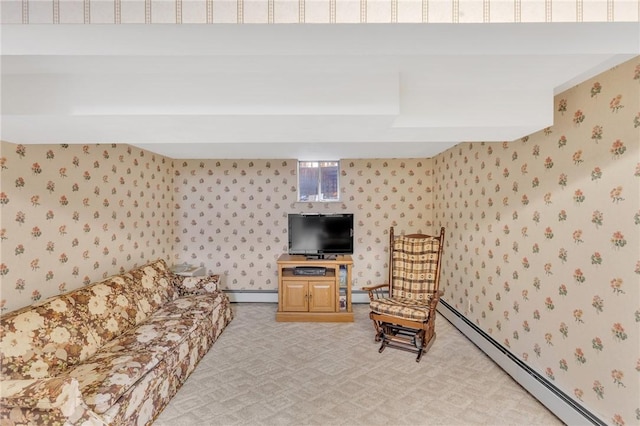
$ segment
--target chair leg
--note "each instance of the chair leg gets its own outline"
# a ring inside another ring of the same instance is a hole
[[[372,313],[370,313],[370,318],[372,319],[376,333],[374,339],[377,342],[381,341],[383,334],[381,327],[381,326],[378,321],[374,319],[371,317]]]
[[[381,345],[379,349],[379,353],[382,353],[385,348],[389,344],[390,340],[388,337],[389,334],[393,334],[391,327],[387,324],[378,324],[376,321],[376,328],[379,330],[375,337],[375,341],[382,341]]]
[[[419,354],[415,362],[419,362],[423,354],[427,352],[430,349],[434,342],[436,338],[436,334],[434,331],[428,339],[426,337],[423,341],[423,344]]]
[[[413,337],[412,342],[416,348],[416,349],[420,349],[423,347],[424,339],[423,332],[419,332]]]
[[[424,351],[425,336],[425,332],[426,331],[422,330],[416,333],[412,340],[416,348],[417,352],[416,362],[420,362],[422,356]]]
[[[374,321],[374,325],[376,330],[376,333],[374,337],[375,342],[379,342],[383,340],[384,333],[377,321]]]

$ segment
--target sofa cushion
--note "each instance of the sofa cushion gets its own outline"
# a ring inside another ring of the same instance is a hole
[[[213,293],[217,291],[219,286],[220,276],[218,275],[212,275],[193,277],[186,277],[175,275],[173,280],[174,286],[181,296],[189,295]]]
[[[202,295],[194,295],[184,296],[165,304],[157,311],[153,315],[154,318],[168,318],[201,317],[205,316],[210,317],[215,307],[219,305],[225,297],[223,293],[219,292],[214,294]]]
[[[164,361],[158,364],[153,370],[146,374],[132,387],[125,392],[116,402],[113,406],[103,413],[100,414],[101,418],[109,425],[152,425],[153,421],[175,394],[171,390],[172,383],[180,380],[167,365]]]
[[[0,372],[3,378],[14,379],[35,379],[55,376],[72,366],[87,359],[97,351],[99,343],[92,331],[91,326],[87,324],[83,315],[75,306],[75,300],[67,295],[62,295],[44,301],[36,306],[29,306],[1,317],[0,322]]]
[[[130,330],[104,345],[94,356],[83,364],[75,367],[69,372],[70,376],[78,379],[86,404],[97,413],[105,413],[125,393],[139,381],[142,377],[153,369],[179,346],[189,339],[193,339],[192,333],[198,325],[193,319],[185,318],[159,318],[151,317],[149,320]]]
[[[131,283],[130,288],[134,292],[138,304],[141,310],[147,315],[154,312],[167,302],[175,299],[179,296],[172,284],[173,275],[169,270],[164,260],[160,259],[146,265],[132,270],[124,275]]]
[[[120,352],[149,353],[159,359],[163,359],[165,355],[176,347],[196,329],[197,323],[195,319],[186,317],[178,318],[167,318],[152,316],[144,323],[113,340],[100,348],[100,352]]]
[[[95,334],[100,346],[118,336],[147,317],[139,307],[133,292],[123,276],[114,276],[103,281],[80,289],[76,291],[69,293],[68,297],[74,299],[76,308],[86,316],[88,325]]]
[[[152,353],[139,353],[124,351],[117,352],[98,352],[90,359],[81,364],[74,367],[67,373],[73,378],[78,380],[83,398],[88,407],[96,413],[101,414],[107,410],[128,390],[158,365],[159,361]]]

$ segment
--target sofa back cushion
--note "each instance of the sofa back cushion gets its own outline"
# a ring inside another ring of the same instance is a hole
[[[174,275],[171,273],[164,260],[160,259],[148,264],[132,270],[124,275],[130,281],[129,286],[134,293],[139,307],[147,316],[157,310],[168,301],[174,300],[179,296],[172,282]]]
[[[6,379],[35,379],[55,376],[92,355],[97,351],[99,344],[84,316],[77,308],[75,300],[67,294],[45,300],[41,304],[29,306],[0,317],[0,374]]]
[[[131,283],[121,275],[108,278],[101,282],[93,284],[70,293],[69,297],[73,299],[76,307],[86,319],[87,324],[94,334],[100,346],[120,335],[147,317],[139,308],[135,294],[130,287]]]

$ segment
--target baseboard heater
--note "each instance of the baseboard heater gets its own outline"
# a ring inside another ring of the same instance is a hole
[[[228,296],[232,303],[278,303],[278,290],[223,290]],[[352,303],[356,304],[361,303],[369,303],[368,293],[360,290],[354,290],[352,293]]]
[[[446,302],[440,299],[437,311],[443,316],[524,388],[530,393],[566,424],[575,425],[600,425],[605,426],[607,423],[585,408],[558,388],[546,378],[527,365],[512,353],[496,341]]]
[[[229,297],[229,300],[233,303],[243,303],[247,302],[252,303],[278,303],[278,294],[277,290],[223,290],[225,294]]]

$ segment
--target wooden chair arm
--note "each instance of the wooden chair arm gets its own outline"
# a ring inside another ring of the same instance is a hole
[[[430,311],[436,312],[435,311],[435,310],[441,296],[442,297],[444,295],[444,291],[442,290],[438,290],[434,297],[431,299],[430,304],[430,308],[429,306]]]
[[[377,285],[363,286],[361,289],[364,291],[373,291],[382,288],[387,287],[388,289],[389,285],[390,284],[375,284]]]
[[[369,296],[370,301],[384,297],[384,293],[388,294],[389,284],[376,284],[378,285],[363,286],[361,290],[367,291]]]

